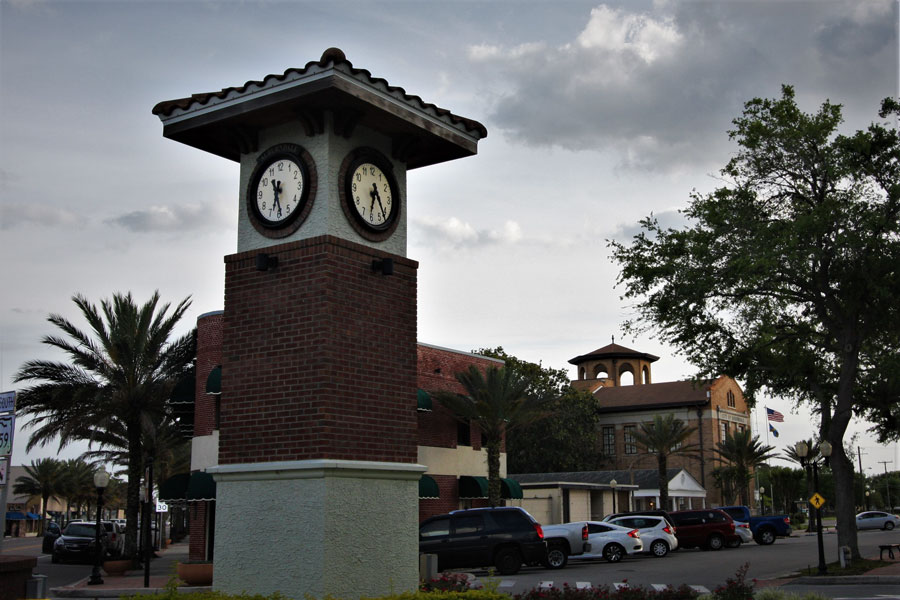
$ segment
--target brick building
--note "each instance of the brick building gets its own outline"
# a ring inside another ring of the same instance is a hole
[[[724,375],[709,381],[681,381],[653,383],[651,367],[658,357],[613,343],[569,360],[577,369],[578,379],[571,382],[574,387],[588,391],[597,399],[601,415],[598,440],[604,459],[599,469],[631,471],[656,468],[656,458],[638,445],[631,435],[641,423],[651,421],[656,414],[672,414],[697,430],[687,442],[697,446],[696,457],[670,456],[668,467],[676,469],[685,469],[706,491],[706,504],[720,504],[724,502],[720,491],[715,488],[712,471],[722,465],[715,450],[716,444],[735,431],[742,431],[750,427],[750,414],[741,389],[735,380]],[[669,511],[697,506],[697,498],[672,496]],[[658,505],[658,499],[635,496],[635,508],[640,509]]]

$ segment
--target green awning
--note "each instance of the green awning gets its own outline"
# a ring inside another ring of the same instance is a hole
[[[419,499],[428,498],[439,498],[439,489],[438,485],[434,479],[427,475],[421,475],[419,482]]]
[[[459,481],[459,498],[465,499],[488,498],[488,481],[486,477],[480,476],[460,476]]]
[[[421,389],[418,389],[417,394],[417,410],[422,411],[432,411],[432,399],[429,393]]]
[[[186,499],[190,501],[210,501],[216,499],[216,484],[211,474],[199,471],[191,474],[186,493]]]
[[[159,489],[159,497],[160,501],[169,502],[182,501],[186,499],[187,490],[191,476],[189,473],[181,473],[170,477],[160,484]]]
[[[221,384],[222,368],[220,364],[211,370],[206,382],[206,394],[221,394]]]
[[[513,479],[505,478],[501,478],[501,497],[505,499],[522,499],[523,497],[522,489],[519,483]]]

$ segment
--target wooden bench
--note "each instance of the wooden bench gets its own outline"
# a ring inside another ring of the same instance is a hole
[[[900,543],[896,543],[894,544],[887,544],[879,545],[880,553],[879,560],[883,560],[883,554],[886,549],[890,559],[894,559],[894,548],[900,552]]]

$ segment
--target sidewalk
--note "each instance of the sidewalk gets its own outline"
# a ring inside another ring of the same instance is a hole
[[[129,570],[124,575],[116,576],[102,575],[103,583],[98,585],[87,585],[88,577],[69,585],[53,588],[49,592],[50,597],[95,598],[118,598],[125,595],[161,593],[168,582],[175,577],[175,563],[188,561],[188,537],[183,541],[169,545],[167,549],[161,549],[156,552],[157,557],[150,560],[149,587],[144,587],[145,573],[143,569]],[[179,592],[186,592],[210,590],[210,587],[197,587],[187,586],[182,583],[178,587]]]

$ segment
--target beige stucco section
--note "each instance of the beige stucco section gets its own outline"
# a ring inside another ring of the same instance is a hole
[[[427,473],[431,475],[488,476],[487,461],[487,452],[483,449],[475,450],[465,446],[454,448],[447,448],[419,445],[418,450],[418,463],[428,466]],[[506,452],[500,454],[500,476],[505,477],[507,472],[506,467]]]
[[[250,592],[265,595],[277,592],[292,598],[333,596],[339,598],[370,597],[415,590],[418,579],[418,479],[426,467],[419,465],[321,459],[317,460],[216,466],[209,469],[217,481],[217,495],[214,573],[214,589],[230,593]]]

